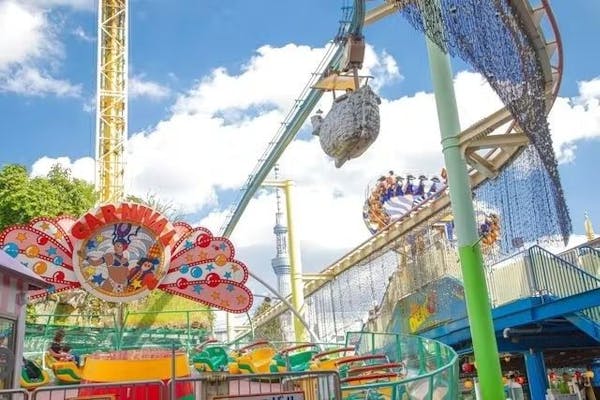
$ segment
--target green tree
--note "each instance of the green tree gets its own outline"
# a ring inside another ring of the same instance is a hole
[[[133,195],[126,196],[126,200],[132,202],[146,205],[154,210],[159,212],[167,218],[172,223],[183,220],[183,217],[178,208],[171,202],[161,200],[156,194],[152,193],[148,193],[145,197],[141,197]]]
[[[72,177],[69,169],[64,168],[59,165],[54,165],[46,176],[32,178],[25,167],[21,165],[9,164],[0,169],[0,231],[14,224],[26,224],[36,217],[53,217],[61,215],[69,215],[77,218],[93,207],[96,202],[97,198],[93,185],[83,180]],[[37,314],[36,304],[30,304],[27,309],[28,322],[35,322]],[[56,295],[58,304],[66,305],[62,293]],[[59,310],[66,307],[57,307]]]
[[[254,339],[264,339],[272,341],[283,341],[283,334],[280,319],[277,317],[272,319],[266,323],[256,328],[254,332]],[[266,298],[259,306],[255,312],[254,316],[256,317],[268,311],[272,307],[271,300],[272,299]]]
[[[31,178],[24,166],[11,164],[3,167],[0,171],[0,231],[13,224],[25,224],[34,218],[42,216],[54,217],[61,215],[69,215],[78,217],[94,206],[97,198],[93,185],[80,179],[73,178],[70,171],[58,165],[53,166],[47,176]]]

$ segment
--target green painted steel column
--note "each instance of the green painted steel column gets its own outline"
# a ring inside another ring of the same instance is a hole
[[[468,316],[478,374],[481,386],[482,398],[486,400],[500,400],[505,399],[496,339],[484,271],[484,265],[480,247],[467,167],[459,146],[460,125],[453,85],[452,74],[449,56],[427,37],[427,48],[441,134],[443,151],[447,173],[453,215],[458,242]]]

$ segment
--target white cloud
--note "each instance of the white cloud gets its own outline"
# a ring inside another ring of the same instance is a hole
[[[81,26],[77,26],[73,31],[72,34],[76,37],[86,42],[93,42],[97,39],[95,37],[87,34],[85,30]]]
[[[10,92],[23,95],[32,96],[43,96],[49,94],[53,94],[59,97],[78,97],[81,92],[81,86],[72,84],[68,81],[54,78],[39,70],[31,67],[24,67],[13,70],[12,74],[4,76],[0,74],[0,92]]]
[[[572,98],[558,98],[549,116],[549,121],[553,139],[554,146],[559,162],[572,162],[575,158],[575,152],[579,141],[591,139],[600,137],[600,76],[591,80],[579,82],[579,95]]]
[[[276,106],[283,110],[287,110],[305,85],[311,71],[324,54],[324,48],[312,49],[307,46],[298,46],[293,43],[280,48],[265,46],[260,47],[255,55],[243,66],[240,75],[233,75],[223,68],[216,68],[211,75],[198,82],[193,89],[179,99],[173,108],[174,112],[190,114],[204,113],[211,114],[227,110],[236,109],[244,110],[250,107],[265,106]]]
[[[51,27],[42,12],[12,1],[0,1],[0,71],[5,70],[14,64],[20,64],[36,58],[55,55],[60,55],[62,51],[60,44],[56,41],[54,35],[50,31]]]
[[[0,0],[0,92],[9,92],[24,95],[40,96],[51,94],[62,96],[77,96],[80,91],[79,86],[72,84],[66,80],[57,78],[53,76],[64,55],[63,46],[57,38],[55,26],[49,21],[46,13],[39,8],[37,3],[30,4],[11,0]]]
[[[70,169],[72,177],[85,180],[92,183],[94,182],[95,168],[94,158],[88,157],[81,158],[73,161],[68,157],[51,158],[46,156],[39,159],[32,165],[31,172],[31,176],[46,176],[52,167],[57,164],[64,168]]]
[[[23,0],[28,3],[34,4],[39,7],[70,7],[79,10],[93,10],[96,3],[94,0]]]
[[[216,232],[223,220],[227,201],[218,197],[224,191],[239,190],[323,54],[323,50],[290,44],[280,48],[262,46],[237,74],[219,68],[199,81],[186,93],[179,96],[172,108],[172,114],[145,131],[133,134],[128,142],[127,171],[128,192],[134,194],[156,193],[190,213],[201,211],[203,225]],[[296,228],[302,244],[305,270],[316,271],[368,237],[361,215],[366,186],[391,168],[399,174],[414,173],[437,174],[442,166],[441,147],[433,93],[419,92],[409,96],[381,99],[381,132],[378,139],[361,158],[347,162],[342,169],[336,169],[321,150],[317,137],[306,137],[291,144],[280,161],[282,177],[296,181],[294,201]],[[274,253],[273,234],[275,195],[265,188],[250,204],[233,235],[239,256],[255,271],[271,276],[270,260]],[[580,95],[573,99],[559,99],[551,118],[551,129],[558,149],[583,138],[598,136],[598,88],[596,80],[580,83]],[[501,103],[481,76],[470,72],[460,72],[454,79],[462,127],[466,127],[498,109]],[[372,74],[378,78],[377,87],[401,79],[397,64],[388,54],[368,48],[364,74]],[[331,103],[331,95],[325,94],[318,106],[326,111]]]
[[[153,100],[160,100],[169,97],[171,93],[169,88],[158,83],[144,79],[143,76],[131,76],[128,83],[129,87],[128,89],[130,98],[143,98]]]

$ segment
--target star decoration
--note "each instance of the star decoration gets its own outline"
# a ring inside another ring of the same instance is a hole
[[[105,268],[100,268],[83,261],[82,255],[91,254],[112,243],[110,232],[103,228],[84,238],[74,238],[71,233],[71,224],[78,222],[69,216],[59,218],[37,218],[27,225],[11,227],[4,232],[0,232],[0,248],[4,248],[27,268],[31,268],[52,286],[29,294],[32,299],[41,299],[52,294],[74,289],[82,286],[93,294],[106,294],[117,299],[124,300],[137,296],[147,288],[151,287],[235,313],[243,312],[250,308],[252,297],[245,286],[247,275],[245,265],[233,259],[235,253],[233,245],[225,238],[215,236],[203,227],[193,228],[185,224],[177,225],[175,243],[179,250],[160,257],[160,264],[151,283],[136,277],[117,285],[108,275]],[[158,284],[166,277],[164,284]],[[108,294],[104,289],[110,289]]]
[[[98,285],[98,286],[102,285],[102,283],[106,280],[103,276],[102,273],[98,273],[92,277],[92,282]]]
[[[136,279],[131,282],[131,286],[135,289],[138,289],[142,287],[142,282],[138,279]]]

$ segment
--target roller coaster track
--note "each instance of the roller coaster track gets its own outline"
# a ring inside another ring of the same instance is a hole
[[[460,133],[461,148],[470,167],[470,178],[472,187],[476,187],[488,179],[495,177],[502,168],[513,160],[528,145],[528,138],[515,121],[508,109],[503,108],[472,125]],[[562,77],[563,58],[561,40],[556,21],[547,0],[542,0],[540,4],[534,6],[531,0],[510,0],[511,4],[518,13],[527,35],[534,45],[544,78],[546,99],[546,113],[549,112],[558,94]],[[380,231],[320,272],[323,279],[306,282],[303,293],[308,297],[339,275],[363,260],[380,251],[393,242],[450,206],[450,199],[446,190],[441,196],[436,196],[412,211],[399,220],[393,221]],[[400,2],[395,0],[386,0],[384,3],[366,12],[364,23],[369,24],[398,11]],[[257,327],[282,314],[286,309],[282,303],[278,303],[266,312],[254,319],[254,326]],[[269,154],[272,165],[265,164],[266,169],[263,173],[263,179],[284,149],[281,145],[276,153]],[[300,119],[305,118],[311,110],[306,106],[302,111],[302,115],[296,115],[294,120],[296,124],[301,124]],[[244,195],[250,198],[253,194],[247,189]],[[549,29],[547,32],[542,29],[542,22]],[[231,233],[234,225],[228,228],[225,233]],[[290,137],[286,143],[292,141]]]
[[[327,46],[325,55],[314,73],[282,123],[280,128],[272,139],[242,188],[241,193],[236,205],[232,207],[220,231],[223,236],[230,236],[250,201],[284,151],[296,136],[298,132],[322,96],[323,90],[312,88],[322,76],[325,71],[335,70],[339,67],[344,55],[344,45],[348,35],[361,35],[365,19],[365,0],[353,0],[354,4],[350,20],[342,19],[340,30],[334,41]],[[350,7],[342,7],[346,9]]]

